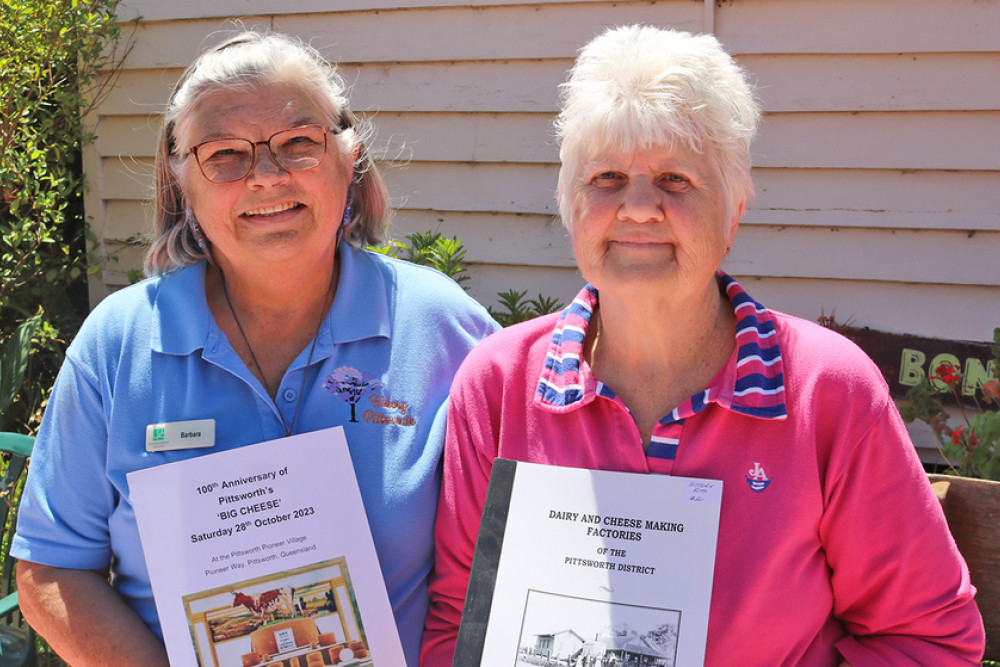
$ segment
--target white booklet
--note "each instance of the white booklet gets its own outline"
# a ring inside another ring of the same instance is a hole
[[[390,667],[406,664],[343,431],[337,427],[158,466],[128,474],[128,481],[158,612],[171,666],[243,667],[297,664],[306,667],[337,664]]]
[[[498,459],[494,462],[454,659],[454,666],[509,667],[546,664],[576,667],[640,665],[681,666],[703,665],[722,496],[722,481],[558,467]]]

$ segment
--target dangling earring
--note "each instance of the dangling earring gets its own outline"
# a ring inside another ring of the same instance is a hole
[[[185,218],[194,239],[201,250],[206,251],[206,240],[199,224],[195,218],[191,208],[187,208],[185,212]]]
[[[354,185],[352,182],[348,188],[346,198],[346,204],[342,224],[344,228],[350,225],[351,220],[354,191]]]
[[[353,197],[354,193],[354,187],[353,182],[349,186],[347,191],[345,208],[342,223],[337,229],[336,236],[336,245],[339,246],[345,231],[351,221]]]

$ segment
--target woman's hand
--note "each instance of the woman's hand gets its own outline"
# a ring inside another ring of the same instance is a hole
[[[51,567],[22,560],[16,565],[20,608],[29,623],[65,661],[74,667],[141,667],[168,667],[167,655],[163,644],[110,586],[106,573],[88,570],[77,570]]]

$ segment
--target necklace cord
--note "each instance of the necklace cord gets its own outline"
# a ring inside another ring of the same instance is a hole
[[[273,392],[239,319],[229,296],[225,275],[220,266],[219,270],[224,297],[235,322],[238,330],[260,375],[260,380],[277,411],[286,437],[292,435],[294,428],[309,372],[318,337],[319,331],[331,305],[331,294],[334,290],[337,274],[336,266],[327,292],[324,308],[311,344],[308,358],[303,373],[303,377],[290,426],[286,421],[281,410],[276,401],[277,393]]]

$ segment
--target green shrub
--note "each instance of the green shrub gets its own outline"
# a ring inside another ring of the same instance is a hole
[[[95,139],[83,126],[82,118],[107,86],[121,57],[120,32],[115,14],[119,0],[0,0],[0,345],[8,355],[31,354],[27,363],[13,357],[4,367],[24,370],[25,383],[17,382],[17,394],[0,414],[0,429],[34,432],[67,341],[72,337],[87,311],[86,276],[100,267],[88,256],[83,202],[82,147]],[[21,325],[35,317],[30,346],[25,348],[12,342]],[[12,376],[2,379],[5,388],[19,378]]]
[[[461,242],[454,237],[449,239],[435,232],[407,234],[406,242],[391,240],[383,246],[370,246],[368,249],[388,256],[405,260],[416,264],[433,267],[451,278],[461,285],[468,280],[463,263],[466,252]]]
[[[369,246],[369,250],[422,265],[430,266],[437,269],[467,289],[463,283],[470,278],[465,273],[464,260],[466,252],[461,241],[454,237],[447,239],[439,233],[426,232],[407,235],[405,242],[393,239],[383,246]],[[561,310],[564,306],[557,299],[540,294],[534,299],[527,299],[527,292],[508,290],[497,294],[500,309],[493,306],[486,307],[491,316],[504,327],[542,315]]]
[[[0,362],[0,415],[4,414],[7,409],[15,399],[20,391],[30,355],[32,338],[38,323],[38,317],[35,316],[22,323],[7,340]]]
[[[565,306],[555,298],[544,296],[540,293],[535,299],[527,299],[527,291],[510,290],[498,293],[499,305],[503,310],[489,306],[488,310],[493,318],[504,327],[542,315],[558,311]]]

